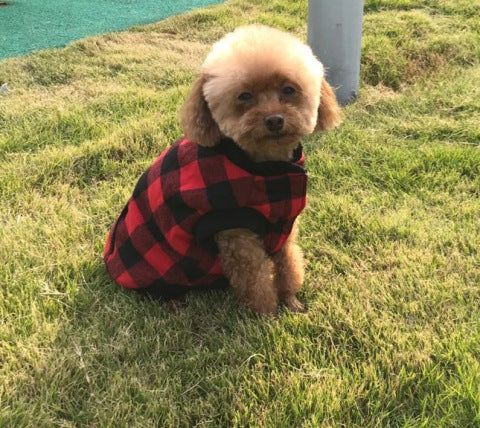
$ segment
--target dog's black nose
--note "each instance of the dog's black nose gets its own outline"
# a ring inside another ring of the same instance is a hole
[[[283,127],[284,123],[284,119],[282,115],[276,114],[278,115],[271,115],[266,117],[265,120],[265,124],[269,131],[275,132],[279,132]]]

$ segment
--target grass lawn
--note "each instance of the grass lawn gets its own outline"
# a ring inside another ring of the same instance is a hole
[[[166,146],[179,136],[178,109],[211,42],[241,23],[260,22],[283,28],[305,39],[307,0],[231,0],[226,3],[125,32],[85,39],[60,50],[50,50],[0,62],[0,85],[7,81],[11,90],[0,99],[0,427],[142,426],[369,427],[480,427],[480,133],[480,0],[366,0],[360,99],[345,109],[345,122],[337,131],[308,138],[305,142],[309,175],[309,205],[301,220],[302,245],[307,259],[307,279],[301,296],[310,306],[306,314],[281,313],[278,318],[259,318],[247,312],[228,291],[189,295],[188,306],[178,314],[169,313],[162,304],[142,301],[112,283],[102,265],[101,254],[109,228],[126,201],[141,173]]]

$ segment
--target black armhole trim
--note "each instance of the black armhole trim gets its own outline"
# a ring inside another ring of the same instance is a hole
[[[193,230],[194,237],[197,244],[206,246],[209,249],[217,251],[216,246],[213,239],[215,234],[222,231],[232,229],[241,228],[250,230],[263,238],[267,232],[267,227],[266,220],[262,214],[252,208],[247,207],[243,207],[232,210],[224,210],[214,211],[207,214],[199,219]]]

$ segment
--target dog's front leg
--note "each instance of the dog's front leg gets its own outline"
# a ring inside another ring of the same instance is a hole
[[[303,252],[296,243],[298,232],[296,225],[294,225],[293,229],[287,241],[281,250],[274,254],[272,258],[275,264],[275,285],[277,289],[280,300],[285,304],[287,308],[293,312],[300,312],[304,310],[304,305],[298,299],[296,295],[303,283],[304,277],[304,271]]]
[[[221,266],[235,293],[244,304],[259,314],[268,315],[275,315],[278,304],[278,294],[274,284],[274,267],[272,261],[266,252],[262,241],[257,235],[247,229],[232,229],[220,232],[216,235],[215,239],[219,249]]]

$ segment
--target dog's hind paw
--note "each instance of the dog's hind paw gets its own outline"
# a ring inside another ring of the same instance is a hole
[[[304,304],[298,300],[298,298],[294,295],[290,295],[292,296],[287,296],[282,299],[286,307],[292,312],[297,312],[295,313],[301,312],[305,312],[306,309]]]

